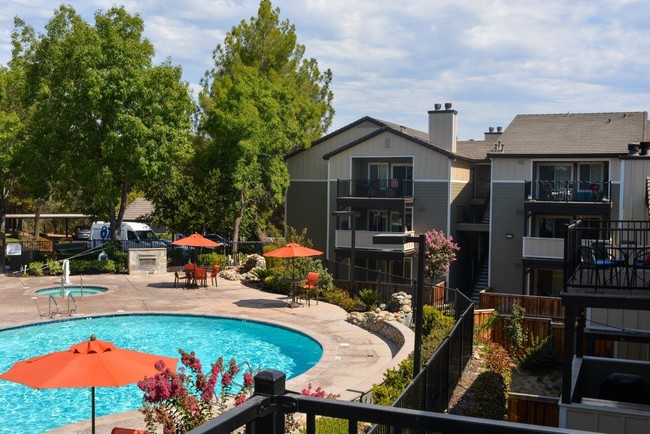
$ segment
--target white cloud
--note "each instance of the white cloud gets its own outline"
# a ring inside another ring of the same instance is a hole
[[[546,0],[542,2],[524,2],[517,0],[486,0],[479,2],[461,2],[453,0],[374,0],[277,0],[272,4],[281,9],[281,20],[287,19],[296,26],[298,41],[307,47],[306,55],[317,59],[321,68],[333,70],[336,115],[333,127],[338,128],[365,115],[369,115],[415,128],[426,129],[426,112],[437,102],[452,102],[459,113],[459,135],[461,139],[480,138],[487,127],[507,124],[517,113],[635,110],[648,110],[650,87],[646,76],[650,66],[650,30],[645,22],[650,14],[650,3],[643,0]],[[232,27],[257,14],[259,0],[178,0],[174,1],[124,0],[128,12],[141,14],[145,22],[145,33],[156,49],[156,61],[170,56],[173,63],[182,65],[185,78],[194,89],[202,75],[212,64],[212,52]],[[0,64],[6,64],[10,55],[9,39],[14,15],[19,15],[41,32],[59,1],[5,0],[0,13]],[[92,22],[95,10],[111,8],[114,0],[68,0],[86,20]]]

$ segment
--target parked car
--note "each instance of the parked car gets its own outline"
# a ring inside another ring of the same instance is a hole
[[[72,237],[75,240],[90,240],[91,238],[91,227],[87,225],[81,225],[79,226],[78,226],[73,230]]]

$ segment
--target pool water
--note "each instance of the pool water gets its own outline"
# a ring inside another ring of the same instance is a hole
[[[272,368],[284,372],[288,379],[303,373],[315,365],[322,355],[322,349],[318,343],[304,334],[285,328],[257,322],[217,317],[182,315],[118,315],[59,321],[5,330],[0,330],[0,373],[8,370],[14,362],[35,356],[68,349],[72,345],[87,339],[94,333],[98,339],[110,341],[119,347],[178,358],[178,367],[182,366],[178,350],[194,351],[204,367],[204,373],[222,355],[227,362],[234,357],[238,363],[246,361],[256,370]],[[91,414],[90,388],[36,389],[0,379],[0,433],[28,432],[33,433],[41,432],[89,418]],[[96,417],[141,408],[143,392],[135,384],[113,388],[96,388]]]
[[[63,297],[67,297],[68,294],[72,294],[73,297],[80,297],[94,295],[103,293],[108,291],[108,288],[99,286],[63,286]],[[45,296],[62,297],[62,291],[60,286],[57,287],[53,287],[40,289],[35,291],[35,295]]]

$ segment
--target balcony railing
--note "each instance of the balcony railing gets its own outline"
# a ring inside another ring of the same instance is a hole
[[[404,198],[413,196],[413,180],[403,179],[388,179],[384,180],[380,179],[337,179],[337,197],[382,198]]]
[[[415,243],[393,244],[373,244],[373,235],[386,234],[388,231],[377,231],[355,230],[355,248],[378,250],[405,251],[409,251],[415,249]],[[350,248],[351,244],[352,230],[336,230],[335,239],[335,246],[338,248]],[[415,234],[413,231],[408,231],[403,234],[411,237]],[[402,234],[401,232],[394,234]]]
[[[568,227],[565,243],[565,253],[564,260],[566,283],[566,289],[583,288],[592,290],[607,289],[643,290],[647,293],[650,286],[650,221],[579,221]]]
[[[564,256],[564,238],[552,238],[530,237],[523,237],[523,248],[522,257],[527,258],[532,258],[555,259],[561,260]]]
[[[260,434],[278,434],[285,433],[285,414],[297,412],[306,414],[306,434],[316,433],[316,416],[324,416],[348,420],[348,433],[357,433],[357,422],[368,422],[387,426],[393,433],[457,433],[461,432],[491,434],[538,433],[570,433],[575,431],[570,430],[484,419],[417,410],[310,397],[285,391],[285,374],[275,370],[267,370],[255,375],[255,395],[242,404],[192,430],[187,434],[216,434],[229,433],[246,426],[246,432]]]
[[[525,181],[525,200],[530,201],[569,202],[605,202],[610,200],[611,186],[611,181],[600,181],[596,182],[586,181]]]

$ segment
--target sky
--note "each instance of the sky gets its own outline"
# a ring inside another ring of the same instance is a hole
[[[273,0],[272,5],[280,9],[280,18],[295,25],[298,41],[306,47],[306,57],[315,58],[321,70],[332,70],[335,114],[330,133],[366,115],[427,132],[427,113],[437,103],[450,103],[458,113],[458,136],[460,140],[481,139],[490,126],[507,126],[516,114],[577,112],[650,111],[650,3],[646,0],[321,0]],[[171,57],[172,64],[182,65],[184,79],[197,94],[199,81],[213,64],[212,52],[234,26],[257,15],[260,0],[68,0],[69,4],[89,23],[93,23],[96,10],[105,11],[114,5],[123,5],[130,14],[141,14],[145,24],[145,35],[156,48],[155,64]],[[40,33],[61,2],[46,0],[3,0],[0,10],[0,65],[6,65],[11,55],[10,38],[14,17],[18,16]]]

